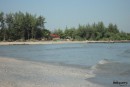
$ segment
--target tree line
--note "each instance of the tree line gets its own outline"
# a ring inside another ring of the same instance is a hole
[[[45,25],[45,18],[43,16],[39,16],[33,15],[27,12],[25,13],[20,12],[5,14],[2,12],[0,12],[0,41],[11,41],[20,40],[24,41],[22,40],[36,39],[40,39],[44,37],[44,38],[48,38],[48,37],[50,33],[50,31],[46,29],[45,28],[44,23]]]
[[[130,40],[130,33],[126,33],[122,31],[119,31],[119,30],[116,24],[112,24],[111,22],[108,26],[105,26],[103,22],[94,23],[90,25],[91,24],[83,25],[79,25],[78,28],[72,27],[74,28],[70,28],[66,27],[66,29],[56,29],[56,30],[52,32],[45,28],[45,18],[43,16],[39,16],[33,15],[27,12],[26,13],[20,12],[4,14],[3,12],[0,12],[0,41],[10,41],[23,40],[21,41],[33,39],[36,40],[40,40],[44,38],[44,39],[49,40],[53,38],[49,35],[52,34],[50,33],[59,35],[61,39],[81,40]]]
[[[67,28],[67,26],[65,30],[61,29],[57,29],[54,31],[53,32],[54,34],[58,34],[61,38],[65,39],[69,38],[67,39],[78,40],[130,40],[130,33],[126,33],[122,31],[119,31],[119,30],[116,24],[113,24],[111,23],[106,27],[103,22],[97,22],[99,23],[94,23],[90,25],[91,24],[83,25],[79,25],[78,28],[73,28],[75,27],[71,28]]]

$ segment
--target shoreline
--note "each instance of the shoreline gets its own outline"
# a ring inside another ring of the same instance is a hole
[[[124,40],[110,41],[91,41],[85,40],[87,41],[31,41],[19,42],[13,41],[15,42],[0,42],[0,45],[37,45],[40,44],[38,45],[43,44],[62,44],[75,43],[130,43],[130,40]]]
[[[0,57],[0,85],[3,87],[102,87],[102,85],[101,85],[87,81],[86,79],[94,76],[89,70],[83,69],[79,69],[70,67],[58,66],[53,65],[44,63],[34,62],[29,61],[19,60],[12,58],[8,58]]]

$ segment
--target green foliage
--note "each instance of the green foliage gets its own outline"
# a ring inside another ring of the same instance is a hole
[[[62,37],[64,39],[65,36],[62,30],[60,29],[55,30],[53,33],[59,35],[61,39]]]
[[[29,13],[25,12],[27,13],[18,12],[14,13],[5,14],[2,12],[0,12],[0,41],[5,41],[5,40],[9,41],[22,40],[38,39],[38,40],[43,39],[43,38],[47,40],[52,38],[50,36],[51,32],[49,30],[45,29],[44,23],[45,25],[45,22],[46,24],[45,19],[43,16],[39,16],[33,15]],[[93,23],[91,26],[90,24],[84,25],[79,25],[79,27],[77,28],[66,28],[65,30],[61,29],[58,29],[51,33],[53,33],[59,35],[61,39],[79,40],[130,40],[130,33],[120,32],[116,24],[113,24],[111,23],[106,27],[103,22],[99,22],[96,24],[97,23]]]
[[[45,29],[42,30],[42,36],[43,34],[44,38],[48,40],[49,39],[51,39],[50,35],[51,33],[49,30]]]
[[[68,39],[75,38],[76,34],[76,32],[75,28],[68,29],[66,28],[64,32],[65,38]]]
[[[4,40],[12,41],[21,39],[22,40],[37,39],[47,38],[48,39],[50,35],[45,33],[48,33],[46,32],[50,33],[50,31],[46,30],[44,26],[45,20],[45,18],[41,16],[32,15],[32,14],[26,12],[26,13],[19,12],[6,14],[6,16],[2,11],[0,14],[0,39],[1,41]]]
[[[55,33],[61,36],[64,35],[64,38],[74,40],[130,40],[130,33],[120,32],[117,27],[117,25],[113,25],[111,22],[108,26],[109,27],[105,27],[104,23],[103,22],[99,22],[96,24],[97,23],[93,23],[91,26],[90,24],[84,25],[78,25],[80,26],[76,29],[77,28],[71,28],[69,29],[67,28],[63,31],[59,29],[55,31]]]
[[[113,34],[119,33],[119,31],[117,27],[117,25],[113,25],[111,22],[108,27],[108,32],[115,33]]]

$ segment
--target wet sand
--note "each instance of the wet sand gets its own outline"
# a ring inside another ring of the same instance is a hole
[[[103,87],[103,86],[93,83],[87,81],[86,79],[94,76],[90,71],[86,69],[74,68],[75,67],[62,66],[45,63],[41,63],[37,62],[27,61],[19,60],[11,58],[4,58],[0,57],[0,87]]]

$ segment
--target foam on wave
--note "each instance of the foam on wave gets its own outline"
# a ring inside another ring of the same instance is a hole
[[[93,72],[93,73],[97,74],[101,74],[100,75],[102,74],[109,75],[130,75],[130,64],[117,62],[116,61],[112,61],[107,59],[104,59],[100,61],[95,65],[91,67],[91,68]]]

